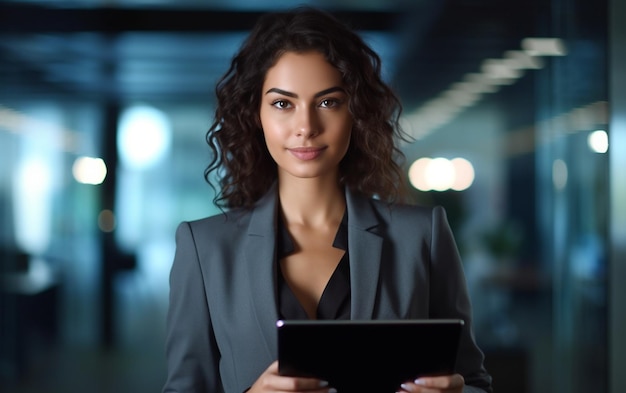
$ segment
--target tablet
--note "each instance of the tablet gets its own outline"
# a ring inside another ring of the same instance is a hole
[[[433,319],[431,320],[374,320],[368,321],[340,320],[279,320],[277,323],[279,374],[289,376],[311,376],[325,380],[339,392],[364,391],[380,393],[392,393],[397,391],[401,383],[413,380],[420,376],[454,374],[460,336],[464,324],[463,320],[449,319]]]

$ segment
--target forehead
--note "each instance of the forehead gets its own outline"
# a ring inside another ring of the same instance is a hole
[[[295,92],[301,90],[305,92],[310,89],[317,91],[330,87],[343,85],[341,73],[325,59],[324,55],[315,51],[301,53],[297,52],[286,52],[279,56],[276,62],[266,73],[264,84],[264,91],[268,88],[276,87]]]

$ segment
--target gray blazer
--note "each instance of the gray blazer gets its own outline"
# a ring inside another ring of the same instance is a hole
[[[166,341],[167,377],[163,393],[192,393],[242,392],[249,388],[260,375],[277,357],[277,342],[275,324],[278,317],[275,251],[277,224],[277,193],[275,185],[251,210],[235,210],[197,221],[180,223],[176,233],[176,252],[170,275],[170,303],[167,318],[167,337]],[[491,392],[491,378],[483,368],[483,354],[476,345],[471,330],[471,308],[459,255],[443,207],[430,208],[401,205],[390,206],[377,200],[370,199],[346,190],[351,290],[351,319],[391,319],[460,318],[466,321],[461,343],[457,368],[466,380],[465,392]]]

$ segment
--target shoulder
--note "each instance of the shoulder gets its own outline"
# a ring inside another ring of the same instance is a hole
[[[399,203],[389,203],[371,198],[367,198],[367,204],[361,203],[361,209],[354,212],[358,215],[362,215],[364,207],[368,205],[373,213],[375,223],[373,226],[367,225],[361,225],[368,228],[376,227],[376,231],[385,231],[389,236],[396,237],[408,237],[421,236],[427,238],[431,238],[436,234],[449,231],[449,224],[445,208],[439,205],[429,206],[413,204]],[[359,223],[363,223],[365,219],[357,218]],[[367,216],[367,212],[363,215]]]
[[[195,236],[209,234],[213,237],[218,236],[216,237],[228,236],[235,232],[240,232],[242,228],[246,227],[250,217],[251,213],[249,210],[241,209],[234,209],[234,210],[222,212],[211,216],[195,220],[181,222],[179,225],[178,231],[182,231],[182,228],[187,228]]]
[[[275,191],[275,187],[272,187],[265,196],[258,200],[256,204],[250,208],[240,207],[225,210],[218,214],[197,220],[184,222],[179,225],[179,232],[183,226],[193,233],[194,237],[202,236],[206,239],[208,235],[213,239],[222,240],[230,242],[239,239],[248,234],[266,234],[272,231],[275,222],[277,199],[277,195]]]
[[[388,217],[388,220],[396,222],[422,222],[430,224],[434,221],[438,221],[443,218],[446,219],[446,213],[444,208],[440,205],[430,206],[416,204],[400,203],[390,203],[371,198],[370,199],[370,203],[379,216],[384,217]]]

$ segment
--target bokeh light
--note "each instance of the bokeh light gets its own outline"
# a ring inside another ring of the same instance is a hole
[[[596,153],[605,153],[608,151],[609,145],[608,135],[606,131],[602,130],[597,130],[590,133],[588,137],[588,145],[591,150]]]
[[[117,141],[118,149],[122,163],[129,168],[142,170],[148,168],[160,161],[167,153],[170,148],[172,135],[170,122],[165,114],[161,111],[155,108],[144,105],[136,105],[125,110],[120,118]]]
[[[552,173],[553,183],[556,190],[562,190],[566,187],[568,179],[568,169],[566,164],[562,159],[558,159],[553,162]]]
[[[466,159],[458,157],[451,160],[442,157],[434,158],[423,157],[413,162],[409,168],[408,174],[410,184],[417,189],[421,191],[444,191],[448,190],[463,191],[470,187],[473,183],[475,176],[475,172],[472,164]]]
[[[473,165],[466,159],[458,157],[451,160],[451,162],[454,168],[455,178],[451,188],[456,191],[462,191],[470,187],[473,183],[475,177],[475,173]]]
[[[75,179],[78,183],[95,185],[100,184],[104,181],[107,173],[107,169],[105,163],[101,158],[85,157],[80,157],[75,160],[72,168],[72,172]]]

